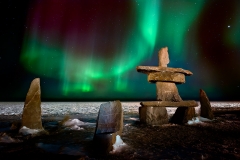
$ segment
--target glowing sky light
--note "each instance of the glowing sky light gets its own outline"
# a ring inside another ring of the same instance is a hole
[[[69,13],[70,6],[77,4],[79,8],[83,8],[83,3],[71,4],[69,7],[67,1],[56,6],[53,1],[47,2],[33,5],[35,9],[31,16],[32,21],[30,21],[31,30],[26,33],[24,46],[21,59],[26,68],[32,72],[49,77],[59,78],[62,82],[62,89],[64,96],[72,92],[88,92],[93,91],[99,87],[94,84],[98,81],[106,81],[111,78],[114,82],[112,88],[115,90],[125,90],[128,86],[128,82],[121,75],[133,68],[146,58],[149,58],[155,45],[159,16],[159,1],[155,1],[147,2],[143,1],[135,2],[124,2],[123,6],[132,7],[133,10],[136,10],[136,16],[130,15],[132,19],[120,18],[115,18],[108,12],[110,8],[94,8],[101,14],[96,16],[89,11],[82,12],[76,7]],[[127,25],[128,32],[121,31]],[[64,12],[61,7],[63,5],[67,8]],[[120,7],[120,10],[114,12],[121,12],[125,9]],[[45,11],[45,4],[50,9]],[[89,4],[89,10],[93,6]],[[115,27],[111,33],[111,27]],[[125,21],[133,21],[133,23]]]
[[[186,84],[178,86],[180,95],[198,97],[198,90],[203,87],[208,94],[214,97],[218,97],[222,95],[221,89],[217,86],[221,85],[227,90],[225,86],[226,81],[219,81],[222,72],[218,71],[219,63],[224,62],[226,56],[230,62],[228,70],[234,70],[235,61],[239,55],[234,55],[227,51],[233,48],[234,52],[238,51],[240,33],[239,30],[240,23],[239,18],[239,7],[230,5],[228,7],[225,2],[219,2],[222,6],[227,6],[230,13],[213,10],[215,4],[205,0],[182,0],[178,1],[174,0],[125,0],[116,1],[108,0],[104,1],[92,0],[77,0],[73,1],[65,0],[33,0],[29,6],[28,16],[26,18],[26,23],[20,60],[26,71],[36,77],[44,79],[43,90],[44,94],[43,97],[64,99],[73,98],[80,100],[84,99],[109,98],[127,99],[156,97],[156,88],[153,84],[149,84],[145,75],[136,72],[136,66],[143,65],[158,65],[158,50],[163,47],[168,46],[170,59],[169,67],[183,68],[192,71],[194,75],[186,78]],[[237,79],[232,83],[237,87]],[[221,13],[221,18],[214,16]],[[219,28],[219,23],[223,24]]]

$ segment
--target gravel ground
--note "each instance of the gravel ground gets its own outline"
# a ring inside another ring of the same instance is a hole
[[[122,139],[126,145],[119,152],[102,155],[96,154],[95,150],[102,146],[95,146],[92,141],[96,123],[95,125],[98,108],[96,106],[101,104],[100,102],[95,104],[83,105],[93,108],[87,110],[83,107],[79,109],[76,101],[76,104],[71,104],[71,106],[75,105],[75,109],[66,103],[61,105],[52,103],[52,107],[42,105],[45,114],[43,114],[43,125],[48,134],[44,134],[33,136],[28,135],[24,136],[18,133],[21,120],[21,112],[17,107],[13,109],[9,108],[4,108],[2,103],[0,103],[0,132],[1,143],[0,144],[0,159],[9,159],[14,158],[23,159],[240,159],[240,115],[238,111],[238,102],[232,103],[228,102],[212,106],[215,112],[222,110],[222,112],[216,112],[214,121],[204,122],[191,125],[182,125],[168,124],[160,126],[148,126],[139,123],[137,110],[139,103],[135,102],[127,103],[123,103],[124,113],[124,127]],[[61,122],[67,114],[71,120],[75,118],[87,123],[82,128],[82,130],[71,130],[61,125]],[[7,137],[12,139],[12,143],[3,143],[3,139]],[[168,111],[170,117],[174,111],[172,109]],[[9,112],[3,114],[4,109]],[[14,105],[20,107],[20,103]],[[14,110],[15,112],[9,111]]]

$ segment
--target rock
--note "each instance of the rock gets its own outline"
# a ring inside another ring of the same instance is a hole
[[[43,129],[42,125],[41,114],[41,93],[40,84],[40,80],[41,79],[37,78],[32,81],[29,89],[27,94],[23,110],[22,119],[22,126],[24,126],[31,129]]]
[[[178,107],[174,114],[170,120],[170,123],[180,124],[184,124],[188,122],[188,120],[192,120],[193,117],[195,117],[195,108],[193,107]]]
[[[207,96],[205,92],[201,89],[200,90],[200,109],[201,113],[200,111],[200,116],[203,117],[210,119],[213,119],[214,117],[212,110],[211,105]]]
[[[168,52],[168,47],[163,47],[165,48],[161,48],[158,55],[159,57],[159,66],[163,67],[167,67],[167,64],[170,62]]]
[[[178,92],[178,90],[175,84],[176,83],[166,82],[156,82],[157,92],[157,100],[160,101],[168,101],[177,102],[182,101],[182,100]]]
[[[157,82],[168,82],[181,83],[185,83],[185,75],[181,73],[177,73],[166,71],[162,71],[164,72],[157,72],[149,73],[148,76],[148,82],[154,83]]]
[[[95,154],[99,155],[103,155],[107,154],[111,151],[113,150],[113,143],[114,145],[113,141],[116,141],[116,135],[117,137],[116,133],[105,133],[103,134],[95,134],[94,136],[93,143],[94,141],[94,146]]]
[[[168,67],[152,66],[138,66],[137,65],[136,70],[139,72],[147,74],[154,72],[160,72],[167,71],[177,73],[181,73],[187,76],[189,76],[193,74],[191,71],[182,69],[183,68],[172,68]]]
[[[196,101],[192,100],[188,101],[182,101],[178,102],[164,101],[147,101],[139,103],[143,106],[148,107],[197,107],[198,105],[198,103]]]
[[[94,137],[94,143],[98,146],[97,150],[101,152],[105,152],[109,153],[113,148],[113,144],[115,143],[117,134],[118,135],[121,136],[123,128],[123,113],[122,106],[120,101],[112,101],[114,102],[110,102],[102,104],[101,104],[98,115],[96,127]]]
[[[140,122],[151,125],[158,125],[167,124],[169,121],[167,111],[165,107],[146,107],[142,106],[144,107],[139,107],[139,116]]]
[[[121,134],[123,127],[123,113],[122,106],[120,101],[112,101],[114,102],[110,102],[102,104],[101,104],[99,112],[97,121],[96,134],[103,133],[110,133],[119,132],[119,134]]]

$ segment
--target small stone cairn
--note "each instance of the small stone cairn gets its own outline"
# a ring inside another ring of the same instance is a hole
[[[138,72],[144,73],[148,75],[148,82],[152,83],[156,83],[157,93],[157,101],[149,101],[141,102],[141,107],[139,107],[139,117],[141,122],[151,125],[160,125],[165,124],[169,122],[169,120],[167,112],[166,107],[178,107],[175,113],[171,119],[169,123],[183,124],[192,119],[195,115],[195,109],[194,107],[198,106],[197,102],[193,100],[189,101],[183,101],[180,96],[177,89],[176,84],[180,84],[185,83],[185,75],[188,76],[192,75],[192,72],[185,70],[181,68],[170,68],[166,66],[169,62],[168,48],[166,47],[159,50],[159,66],[139,66],[136,68]]]

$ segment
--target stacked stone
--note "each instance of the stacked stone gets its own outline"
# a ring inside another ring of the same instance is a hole
[[[177,89],[176,84],[180,84],[185,83],[185,76],[189,76],[192,75],[192,72],[179,68],[170,68],[166,66],[169,62],[168,49],[166,46],[159,51],[159,66],[138,66],[136,71],[144,73],[148,75],[148,82],[152,83],[156,83],[157,93],[157,101],[145,102],[141,102],[141,106],[139,109],[139,113],[140,121],[152,125],[158,125],[165,124],[169,122],[169,120],[167,112],[166,107],[178,107],[170,122],[180,124],[185,123],[190,120],[195,116],[195,108],[198,104],[194,101],[183,101],[180,96]]]

